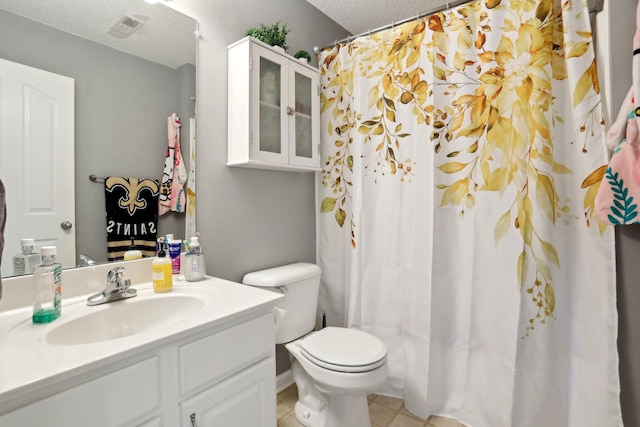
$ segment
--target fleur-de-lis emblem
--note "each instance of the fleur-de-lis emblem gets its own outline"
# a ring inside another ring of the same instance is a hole
[[[125,195],[118,200],[118,205],[127,210],[130,216],[133,216],[136,210],[146,208],[147,202],[145,199],[140,197],[140,192],[143,190],[151,191],[153,195],[157,194],[159,190],[158,182],[150,179],[144,179],[140,180],[136,178],[108,177],[105,182],[106,190],[112,192],[119,187],[123,188],[125,191]]]

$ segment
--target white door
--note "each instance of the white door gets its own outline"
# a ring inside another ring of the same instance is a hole
[[[5,246],[2,258],[2,277],[13,275],[12,257],[21,251],[20,242],[21,238],[34,238],[36,249],[46,245],[57,245],[57,258],[65,268],[75,266],[74,140],[74,79],[0,59],[0,178],[5,183],[7,198],[7,222],[5,230]]]

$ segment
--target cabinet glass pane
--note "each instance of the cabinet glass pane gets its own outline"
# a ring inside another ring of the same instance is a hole
[[[312,80],[305,76],[295,72],[295,106],[296,152],[296,156],[309,158],[313,157],[312,148],[313,150],[312,139],[312,93]]]
[[[280,65],[262,57],[260,59],[260,116],[259,120],[260,126],[260,142],[259,140],[260,151],[276,153],[281,153],[281,131],[280,126],[281,104],[280,94],[281,92],[281,69]]]

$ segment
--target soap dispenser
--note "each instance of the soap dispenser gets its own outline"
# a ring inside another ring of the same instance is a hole
[[[185,256],[185,264],[183,269],[186,280],[192,282],[202,280],[205,276],[206,272],[204,254],[203,254],[197,237],[192,237],[189,246],[189,250]]]
[[[131,237],[131,242],[129,248],[124,254],[124,261],[140,259],[142,258],[142,252],[136,248],[135,241],[134,237]]]
[[[158,255],[152,262],[152,279],[154,291],[159,293],[172,291],[173,281],[171,260],[166,256],[165,245],[166,244],[162,243]]]

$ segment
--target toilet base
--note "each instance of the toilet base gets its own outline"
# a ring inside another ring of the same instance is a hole
[[[328,409],[327,407],[325,426],[328,427],[371,427],[367,397],[365,394],[359,395],[349,395],[331,394],[329,400]]]
[[[304,405],[300,400],[296,402],[295,409],[295,416],[297,421],[306,427],[371,427],[368,405],[367,396],[363,395],[354,396],[350,395],[345,395],[333,394],[329,396],[329,402],[324,411],[317,411]]]
[[[296,420],[301,424],[306,427],[325,427],[325,412],[315,410],[306,406],[300,401],[298,400],[295,405],[295,409],[294,411]]]
[[[293,356],[291,360],[293,377],[298,389],[298,400],[295,405],[295,416],[297,421],[306,427],[371,427],[368,405],[367,394],[363,392],[345,393],[334,392],[328,393],[318,390],[310,376],[304,370]]]

